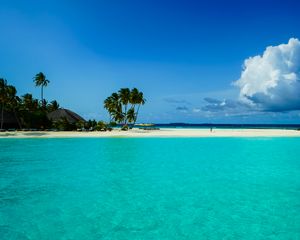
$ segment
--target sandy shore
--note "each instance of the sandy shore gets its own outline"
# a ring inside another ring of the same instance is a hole
[[[275,129],[213,129],[212,133],[209,129],[171,129],[149,130],[143,130],[135,129],[128,131],[121,131],[116,129],[110,132],[48,132],[44,131],[24,132],[20,131],[14,132],[0,132],[0,138],[62,138],[85,137],[93,137],[97,138],[106,137],[300,137],[300,131],[293,130]]]

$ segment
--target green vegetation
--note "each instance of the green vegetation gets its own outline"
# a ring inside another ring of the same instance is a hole
[[[15,87],[7,84],[7,80],[0,78],[0,98],[1,116],[1,120],[0,129],[4,128],[3,127],[4,117],[4,111],[7,109],[15,115],[15,117],[17,116],[17,112],[20,107],[19,101],[20,103],[20,99],[16,94],[17,92]],[[18,119],[18,117],[17,120],[20,127],[20,123]]]
[[[17,96],[17,91],[15,87],[7,83],[7,80],[0,78],[0,110],[1,114],[0,121],[0,129],[16,128],[23,129],[38,129],[42,130],[45,129],[56,128],[56,124],[60,126],[59,129],[71,129],[68,123],[64,125],[60,123],[54,123],[48,119],[47,114],[55,110],[59,109],[59,105],[56,100],[50,101],[49,105],[43,96],[43,88],[47,86],[50,81],[46,79],[46,76],[41,72],[35,75],[34,80],[36,86],[41,86],[41,101],[39,101],[33,97],[31,93],[27,93],[22,96]],[[4,116],[9,120],[4,124]],[[65,122],[62,118],[62,122],[66,123]],[[72,128],[73,130],[77,128]],[[16,120],[17,126],[15,123]]]
[[[117,123],[122,124],[122,130],[129,130],[129,124],[132,128],[135,124],[139,113],[140,106],[145,104],[145,99],[142,92],[140,92],[136,87],[131,90],[128,88],[122,88],[116,93],[112,93],[111,96],[107,97],[104,102],[104,108],[108,111],[110,118],[110,122],[114,121]]]
[[[4,113],[8,114],[13,115],[13,119],[17,121],[18,128],[41,129],[49,128],[52,124],[47,117],[47,112],[57,106],[51,104],[42,106],[37,99],[33,98],[32,94],[27,93],[21,97],[17,96],[17,91],[15,87],[11,85],[8,85],[6,80],[1,78],[0,81],[0,92],[1,114],[1,120],[0,129],[3,129],[5,127],[12,127],[12,124],[8,124],[8,126],[4,126]]]
[[[143,93],[136,88],[131,89],[127,88],[122,88],[116,93],[112,93],[104,102],[104,108],[108,111],[110,118],[108,123],[101,121],[98,122],[95,120],[84,121],[78,114],[66,109],[60,109],[59,103],[55,100],[48,102],[44,97],[44,89],[50,82],[44,73],[40,72],[33,77],[35,86],[41,87],[41,97],[40,101],[34,97],[30,92],[18,97],[16,88],[13,86],[8,84],[7,80],[0,78],[0,130],[12,128],[13,129],[17,128],[21,129],[42,130],[48,129],[69,131],[73,130],[86,131],[109,131],[118,124],[122,125],[122,130],[127,130],[133,127],[136,123],[140,107],[140,106],[145,104]]]
[[[76,123],[71,123],[64,117],[62,118],[57,121],[53,122],[53,124],[52,125],[54,129],[61,131],[72,131],[77,129]]]
[[[57,101],[55,100],[54,100],[50,102],[51,103],[47,105],[47,108],[48,112],[51,112],[59,109],[59,105]]]

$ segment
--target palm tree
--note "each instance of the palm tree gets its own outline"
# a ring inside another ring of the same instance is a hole
[[[122,111],[122,106],[120,105],[118,105],[116,109],[114,109],[111,113],[113,118],[117,123],[121,123],[124,122],[125,116],[123,112]]]
[[[133,107],[129,109],[127,113],[127,117],[128,123],[133,123],[135,119],[135,112]]]
[[[111,122],[113,118],[116,121],[114,118],[114,116],[118,115],[119,117],[122,115],[116,113],[120,111],[122,112],[122,107],[120,107],[120,102],[119,95],[117,93],[113,93],[112,95],[105,99],[104,104],[104,108],[107,109],[108,112],[110,116],[110,122]]]
[[[47,86],[50,82],[51,81],[47,80],[45,75],[41,72],[40,72],[36,74],[34,78],[35,85],[38,87],[41,86],[41,98],[42,106],[45,107],[45,105],[43,95],[43,88]]]
[[[4,128],[3,127],[4,119],[4,108],[6,108],[6,110],[13,111],[14,114],[20,128],[21,128],[21,126],[18,118],[16,112],[16,108],[19,108],[20,98],[16,95],[17,91],[15,87],[11,85],[7,85],[7,80],[3,79],[0,79],[0,94],[1,112],[1,122],[0,129]]]
[[[139,92],[137,88],[133,88],[130,93],[130,97],[129,101],[133,108],[134,110],[137,103],[138,105],[138,98]]]
[[[29,111],[32,112],[37,111],[39,106],[38,101],[38,100],[33,98],[32,96],[33,95],[28,93],[24,95],[23,95],[21,99],[21,103],[23,110]]]
[[[47,107],[48,112],[51,112],[59,109],[59,105],[57,101],[56,100],[52,100],[54,101],[51,101],[49,105]]]
[[[0,95],[1,111],[1,124],[0,129],[4,128],[3,127],[4,113],[4,105],[6,104],[7,100],[7,80],[6,80],[2,78],[0,80]]]
[[[110,120],[113,120],[112,119],[118,123],[123,123],[123,125],[122,129],[127,130],[128,128],[127,123],[131,123],[135,124],[140,106],[144,104],[145,100],[142,92],[139,92],[137,88],[133,88],[131,91],[127,88],[123,88],[118,91],[118,93],[114,93],[110,96],[105,99],[104,104],[104,108],[108,111],[110,116]],[[127,111],[129,102],[132,106]],[[135,108],[138,104],[137,112],[135,114]]]
[[[8,107],[14,114],[16,120],[18,124],[19,128],[21,128],[21,124],[17,115],[17,111],[15,111],[19,108],[21,99],[16,95],[17,93],[17,91],[15,87],[11,85],[8,85],[7,88],[7,97],[8,103],[7,101]]]
[[[133,124],[133,126],[135,125],[138,115],[140,107],[140,106],[145,104],[146,100],[143,95],[143,92],[138,92],[137,98],[136,102],[137,100],[138,107],[136,112],[135,117]]]
[[[112,117],[113,105],[113,101],[112,96],[108,97],[107,97],[104,102],[104,108],[107,109],[108,112],[110,117],[110,122],[112,121]]]
[[[124,125],[128,124],[127,123],[127,107],[130,100],[130,89],[128,88],[121,88],[119,91],[119,96],[121,104],[125,105],[124,106]]]

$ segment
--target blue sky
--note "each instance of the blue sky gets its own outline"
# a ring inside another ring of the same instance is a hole
[[[6,78],[9,83],[16,86],[20,95],[30,92],[38,99],[40,90],[35,88],[31,77],[42,70],[51,82],[45,91],[45,97],[49,100],[56,99],[62,107],[72,109],[86,118],[107,119],[107,115],[102,106],[105,98],[122,87],[136,87],[143,91],[148,103],[141,109],[140,122],[239,123],[299,123],[300,100],[296,95],[300,96],[299,79],[299,66],[295,61],[300,59],[297,38],[300,39],[300,2],[288,0],[282,1],[167,1],[53,1],[29,1],[0,0],[0,28],[1,32],[0,45],[0,77]],[[258,55],[262,56],[268,46],[275,46],[271,53],[278,54],[270,60],[267,53],[261,61],[248,63],[245,73],[245,77],[241,77],[245,60]],[[287,68],[277,63],[286,61],[293,56],[293,67]],[[287,46],[288,55],[279,54],[281,47],[275,48],[283,43]],[[267,66],[257,74],[257,66]],[[283,98],[286,92],[294,98]],[[284,73],[274,78],[278,71]],[[289,78],[293,80],[293,84],[287,83]],[[264,81],[268,83],[260,87]],[[289,42],[291,38],[297,39]]]

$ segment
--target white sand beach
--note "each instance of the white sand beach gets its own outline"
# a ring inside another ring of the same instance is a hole
[[[300,137],[300,131],[295,130],[275,129],[213,129],[212,132],[208,129],[189,129],[163,128],[159,130],[148,130],[134,129],[127,131],[123,131],[116,129],[110,132],[96,132],[98,131],[90,132],[63,131],[61,132],[37,131],[26,131],[4,132],[0,132],[0,138],[65,138],[88,137],[96,138],[109,137]]]

